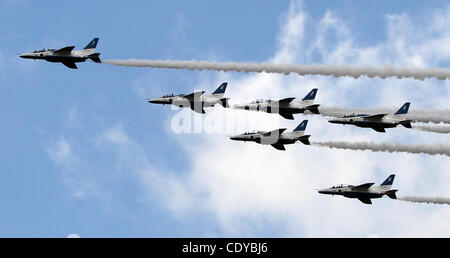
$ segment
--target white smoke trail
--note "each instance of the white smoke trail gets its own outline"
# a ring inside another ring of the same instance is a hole
[[[382,68],[378,68],[367,66],[347,66],[343,65],[339,66],[313,65],[284,64],[262,63],[247,63],[197,61],[193,60],[187,61],[157,60],[140,60],[130,59],[128,60],[102,60],[102,63],[120,66],[179,69],[200,70],[228,71],[243,72],[260,72],[285,74],[296,73],[300,75],[318,75],[333,76],[337,77],[346,76],[357,78],[361,76],[366,76],[370,78],[376,77],[385,78],[389,77],[406,78],[413,78],[417,80],[423,80],[426,78],[436,78],[440,80],[445,80],[450,78],[450,69],[443,69],[411,68],[387,66]]]
[[[414,129],[422,131],[438,133],[443,134],[449,134],[450,132],[450,126],[422,126],[414,125],[413,128]]]
[[[410,197],[407,196],[403,197],[397,198],[397,200],[412,202],[417,203],[424,203],[441,204],[445,204],[450,205],[450,198],[438,197]]]
[[[443,123],[450,124],[450,110],[419,110],[415,109],[406,115],[406,119],[410,119],[412,122],[433,123]],[[324,116],[335,117],[341,117],[345,115],[354,113],[357,114],[363,113],[367,114],[388,113],[393,114],[397,109],[385,108],[352,108],[332,107],[320,106],[319,108],[320,114]]]
[[[402,152],[416,154],[443,155],[450,156],[450,146],[445,144],[425,145],[420,144],[418,145],[413,145],[394,143],[385,143],[363,142],[337,142],[330,141],[326,142],[313,142],[310,144],[318,146],[341,149],[360,150],[368,150],[376,152]]]

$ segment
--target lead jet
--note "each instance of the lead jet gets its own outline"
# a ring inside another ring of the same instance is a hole
[[[368,114],[353,114],[344,116],[340,118],[335,119],[331,119],[327,122],[345,125],[347,124],[354,125],[359,127],[370,128],[378,132],[385,132],[385,128],[393,128],[397,126],[397,125],[401,125],[407,128],[412,128],[411,124],[411,120],[406,119],[407,114],[410,106],[410,102],[406,102],[395,114],[390,114],[386,113],[370,115]]]
[[[299,141],[306,145],[310,145],[309,139],[310,135],[303,135],[309,120],[304,120],[291,132],[284,133],[286,128],[279,129],[268,132],[263,131],[251,132],[246,132],[246,133],[230,137],[231,140],[240,141],[252,141],[261,144],[266,145],[270,145],[279,150],[286,150],[284,144],[293,144]]]
[[[343,185],[343,184],[324,189],[317,191],[321,194],[336,195],[341,195],[348,198],[357,198],[362,202],[366,204],[372,204],[371,199],[382,198],[385,194],[392,199],[397,199],[396,194],[397,190],[391,190],[391,189],[395,176],[396,175],[392,174],[379,186],[374,186],[373,187],[374,183],[368,183],[356,186],[350,185]]]
[[[294,119],[293,114],[305,113],[303,112],[308,111],[314,114],[319,114],[319,109],[318,111],[319,104],[314,104],[314,100],[318,90],[319,89],[315,88],[310,91],[301,101],[294,101],[295,97],[286,98],[278,100],[258,100],[245,104],[239,105],[235,105],[234,108],[239,109],[255,111],[259,111],[269,113],[277,113],[286,119],[292,120]]]
[[[155,104],[164,104],[172,105],[180,107],[189,107],[194,111],[200,113],[205,113],[203,108],[216,106],[214,105],[219,104],[226,108],[229,107],[228,101],[229,99],[223,97],[227,87],[228,82],[224,82],[210,95],[202,95],[206,92],[204,91],[195,92],[190,94],[168,95],[158,98],[148,99],[147,102]]]
[[[72,69],[78,69],[75,63],[80,62],[85,62],[88,58],[97,63],[102,63],[99,57],[101,53],[95,53],[95,51],[99,38],[94,38],[84,49],[80,50],[73,50],[76,46],[68,46],[57,50],[55,49],[44,49],[39,51],[35,51],[30,53],[24,53],[20,55],[21,58],[30,59],[41,59],[45,60],[49,62],[59,62]]]

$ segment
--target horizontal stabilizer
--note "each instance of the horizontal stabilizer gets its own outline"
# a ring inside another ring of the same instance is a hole
[[[283,113],[279,113],[279,115],[286,119],[290,120],[294,120],[294,118],[292,113],[287,113],[281,112]]]
[[[291,98],[287,98],[281,99],[278,101],[280,106],[283,105],[287,105],[291,103],[295,98],[296,97],[289,97]]]
[[[309,142],[309,137],[312,135],[305,135],[300,137],[296,140],[298,140],[304,144],[307,145],[311,145],[310,140]]]
[[[320,113],[318,109],[318,107],[321,105],[319,104],[313,104],[315,105],[310,105],[306,107],[305,108],[309,111],[314,114],[320,114]]]
[[[228,102],[229,100],[229,98],[224,98],[220,99],[220,106],[221,104],[224,108],[228,108],[230,107]]]
[[[88,58],[95,62],[96,63],[101,63],[101,61],[99,57],[100,55],[100,53],[93,53],[95,54],[88,55]]]
[[[359,198],[357,199],[366,204],[372,204],[371,200],[368,198]]]
[[[412,120],[403,120],[405,121],[400,121],[399,123],[406,128],[412,128],[411,121]]]
[[[69,68],[73,69],[77,69],[77,67],[75,63],[73,62],[63,62],[63,64]]]
[[[69,55],[75,47],[76,46],[67,46],[69,47],[65,47],[57,50],[53,52],[54,54],[65,55]]]
[[[352,188],[352,191],[368,191],[369,188],[373,185],[375,184],[373,183],[367,183],[365,184],[359,185]]]
[[[386,191],[385,194],[392,199],[397,199],[396,194],[396,192],[399,190],[389,190],[391,191]]]
[[[277,144],[272,144],[270,145],[279,150],[283,150],[284,152],[286,150],[284,145],[279,143],[275,143]]]
[[[279,128],[281,129],[277,129],[263,134],[263,136],[267,136],[265,137],[272,136],[277,136],[277,137],[283,133],[286,129],[287,128]]]

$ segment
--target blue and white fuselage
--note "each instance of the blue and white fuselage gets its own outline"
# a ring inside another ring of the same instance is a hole
[[[374,186],[373,187],[374,183],[368,183],[356,186],[352,185],[345,185],[343,184],[324,189],[317,191],[321,194],[334,195],[341,195],[348,198],[357,198],[362,202],[366,204],[372,204],[371,199],[382,198],[385,194],[392,199],[396,199],[396,195],[395,193],[399,190],[391,190],[392,185],[394,181],[395,175],[391,174],[380,186]]]
[[[72,50],[76,47],[72,46],[65,47],[57,50],[55,49],[44,49],[39,51],[35,51],[28,53],[24,53],[20,55],[21,58],[30,59],[40,59],[45,60],[49,62],[59,62],[72,69],[78,69],[75,63],[80,62],[85,62],[88,58],[97,63],[102,63],[99,57],[101,53],[95,53],[95,51],[99,38],[94,38],[84,49],[80,50]]]
[[[346,125],[347,124],[354,125],[360,127],[367,128],[371,128],[378,132],[385,132],[385,128],[393,128],[398,125],[402,125],[407,128],[412,128],[410,120],[406,119],[410,104],[411,103],[407,102],[394,114],[390,114],[386,113],[370,115],[368,114],[353,114],[344,116],[340,118],[330,119],[329,121],[330,123]]]
[[[173,105],[179,107],[183,107],[190,108],[194,111],[200,113],[205,113],[204,108],[213,107],[217,104],[219,104],[226,108],[229,107],[228,98],[224,98],[224,94],[226,90],[228,83],[224,82],[210,95],[203,95],[206,91],[200,91],[189,94],[167,95],[157,98],[148,99],[147,101],[152,104]]]
[[[282,99],[278,100],[263,99],[244,104],[234,105],[233,108],[238,109],[253,111],[257,111],[269,113],[273,113],[278,114],[287,119],[292,120],[294,119],[293,114],[302,114],[308,111],[314,114],[319,114],[319,109],[318,111],[319,104],[314,104],[314,100],[316,96],[318,89],[314,88],[300,101],[294,101],[295,97],[287,98]]]
[[[250,141],[265,145],[270,145],[279,150],[286,150],[284,146],[286,144],[293,144],[299,141],[306,145],[310,145],[309,139],[310,135],[304,135],[308,120],[304,120],[291,132],[284,132],[287,128],[282,128],[268,132],[263,131],[251,132],[247,132],[243,134],[232,136],[229,138],[232,140],[245,142]]]

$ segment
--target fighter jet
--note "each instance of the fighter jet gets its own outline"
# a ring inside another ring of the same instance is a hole
[[[337,195],[341,195],[348,198],[357,198],[362,202],[366,204],[372,204],[371,199],[378,198],[382,198],[385,194],[392,199],[396,199],[396,192],[399,190],[391,190],[391,189],[395,176],[396,175],[392,174],[379,186],[372,187],[375,183],[368,183],[356,186],[350,185],[345,185],[341,184],[327,189],[323,189],[318,191],[320,194]]]
[[[268,113],[277,113],[286,119],[292,120],[294,119],[293,114],[303,113],[308,110],[314,114],[319,114],[319,109],[318,111],[319,104],[313,104],[316,95],[318,90],[319,89],[315,88],[310,91],[301,101],[297,101],[293,102],[295,97],[286,98],[278,100],[258,100],[245,104],[239,105],[235,105],[234,108],[239,109],[255,111],[260,111]]]
[[[39,51],[35,51],[30,53],[24,53],[20,55],[21,58],[30,59],[41,59],[45,60],[49,62],[59,62],[72,69],[77,69],[76,62],[85,62],[88,58],[97,63],[102,63],[99,57],[101,53],[95,53],[95,49],[97,45],[99,38],[94,38],[84,49],[80,50],[72,51],[76,46],[68,46],[57,50],[55,49],[44,49]]]
[[[309,120],[304,120],[291,132],[284,133],[286,128],[279,129],[268,132],[263,131],[251,132],[247,132],[243,134],[230,137],[231,140],[242,141],[252,141],[261,144],[266,145],[270,145],[279,150],[286,150],[284,144],[293,144],[299,141],[306,145],[310,145],[309,139],[310,135],[303,135]]]
[[[335,119],[331,119],[327,122],[338,124],[342,124],[344,125],[349,124],[361,127],[371,128],[378,132],[385,132],[385,128],[393,128],[400,124],[407,128],[412,128],[411,124],[411,120],[405,119],[410,106],[410,102],[406,102],[394,115],[386,113],[370,115],[368,114],[353,114],[344,116],[340,118]]]
[[[228,82],[224,82],[210,95],[203,95],[205,91],[194,92],[194,93],[183,95],[185,94],[173,95],[175,94],[168,95],[158,98],[148,99],[147,102],[155,104],[169,104],[180,107],[190,107],[194,111],[200,113],[205,113],[203,108],[212,107],[219,104],[226,108],[229,107],[228,102],[229,98],[225,98],[223,97],[227,87]]]

